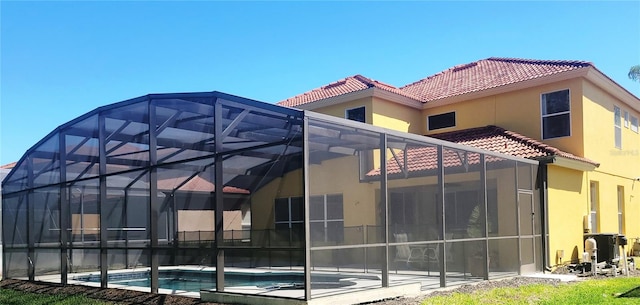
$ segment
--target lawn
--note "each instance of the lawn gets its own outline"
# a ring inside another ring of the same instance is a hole
[[[499,288],[488,290],[478,290],[472,293],[454,293],[448,296],[438,296],[425,299],[422,304],[524,304],[640,304],[639,289],[631,290],[640,286],[640,277],[618,277],[595,280],[588,280],[564,284],[558,284],[558,286],[538,284],[522,286],[517,288]],[[116,303],[105,302],[77,295],[73,296],[59,294],[55,295],[41,294],[25,292],[8,289],[0,289],[0,305],[21,305],[25,304],[42,305],[104,305]],[[617,297],[620,295],[630,291],[627,295],[636,297]]]
[[[456,293],[449,296],[439,296],[426,299],[422,304],[515,304],[628,304],[640,304],[640,298],[618,297],[619,295],[629,291],[634,288],[640,286],[640,277],[619,277],[596,280],[589,280],[565,284],[560,284],[556,286],[539,284],[522,286],[517,288],[500,288],[476,291],[470,294]]]

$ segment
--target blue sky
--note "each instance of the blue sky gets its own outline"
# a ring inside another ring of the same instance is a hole
[[[453,66],[494,56],[542,59],[570,59],[591,61],[603,72],[635,95],[640,97],[640,84],[627,79],[628,68],[640,63],[640,1],[612,2],[365,2],[155,2],[147,1],[125,2],[23,2],[1,1],[0,8],[0,164],[17,161],[26,150],[58,126],[97,107],[150,93],[219,91],[267,102],[276,102],[350,75],[359,74],[397,86],[408,84]]]

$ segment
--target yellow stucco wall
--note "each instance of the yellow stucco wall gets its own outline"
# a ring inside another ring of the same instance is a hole
[[[379,189],[379,183],[359,182],[358,160],[356,156],[352,156],[328,160],[318,165],[310,165],[309,172],[310,196],[334,194],[343,194],[344,226],[374,225],[376,221],[376,189]],[[296,170],[271,182],[252,195],[252,215],[261,215],[252,219],[253,230],[270,229],[274,228],[274,200],[278,198],[297,197],[302,196],[302,170]]]
[[[583,155],[582,139],[583,135],[582,110],[582,82],[579,78],[542,86],[539,86],[461,102],[422,110],[422,126],[424,135],[491,125],[495,125],[519,133],[548,144],[565,151],[578,155]],[[570,89],[571,131],[571,136],[542,140],[541,113],[541,94]],[[432,115],[451,112],[456,111],[456,126],[449,128],[427,131],[427,116]]]
[[[274,212],[274,204],[276,198],[298,197],[303,195],[303,184],[302,170],[295,170],[281,178],[277,178],[261,188],[251,196],[252,230],[258,230],[273,229],[275,217]]]
[[[588,197],[588,182],[583,172],[550,165],[548,169],[548,210],[549,232],[549,243],[550,263],[552,265],[561,263],[555,259],[557,250],[564,250],[563,262],[574,260],[581,259],[583,250],[583,216],[589,214]]]
[[[375,190],[380,188],[378,183],[359,182],[359,160],[357,156],[349,156],[326,161],[319,165],[311,165],[309,173],[310,196],[328,194],[343,194],[344,226],[374,225],[376,221],[376,209]]]
[[[313,110],[315,112],[321,113],[341,118],[345,118],[346,110],[349,109],[358,108],[364,106],[366,113],[366,123],[372,124],[372,114],[373,104],[372,97],[367,97],[343,103],[331,105]]]
[[[624,127],[624,111],[629,112],[629,117],[634,116],[640,119],[640,112],[636,111],[620,100],[585,79],[583,86],[584,90],[584,101],[585,157],[597,161],[600,165],[595,171],[588,173],[589,180],[598,181],[599,202],[598,221],[601,232],[618,232],[618,191],[618,187],[622,187],[624,191],[623,201],[624,233],[630,240],[640,237],[640,181],[634,180],[640,177],[640,134],[631,130],[629,122],[629,127]],[[614,126],[614,105],[620,107],[622,118],[622,149],[615,148]]]
[[[622,187],[623,209],[623,233],[630,238],[638,238],[640,235],[640,227],[638,221],[640,218],[640,181],[637,181],[621,177],[617,177],[610,174],[598,172],[591,172],[586,175],[588,180],[597,182],[598,192],[598,202],[599,206],[598,213],[598,231],[604,233],[618,233],[619,228],[618,215],[618,188]]]
[[[620,107],[623,111],[627,111],[630,115],[640,118],[640,113],[627,106],[621,101],[608,94],[588,81],[584,81],[584,99],[585,109],[584,113],[585,121],[584,127],[585,131],[584,143],[585,147],[585,157],[601,163],[598,171],[606,173],[614,173],[617,175],[630,178],[640,177],[640,134],[633,132],[630,128],[624,127],[624,118],[622,118],[622,149],[615,148],[614,139],[614,105]]]
[[[372,124],[378,126],[394,130],[416,134],[421,134],[423,127],[421,124],[422,120],[420,111],[414,108],[397,104],[380,98],[373,98],[372,106],[373,105],[372,111],[373,119]]]

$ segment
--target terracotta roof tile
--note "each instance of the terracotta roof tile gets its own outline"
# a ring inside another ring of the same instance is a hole
[[[424,147],[415,147],[406,149],[406,156],[407,170],[409,173],[422,171],[433,170],[437,169],[438,165],[437,158],[437,150],[435,146],[426,146]],[[476,165],[480,163],[480,154],[476,153],[470,153],[465,155],[457,153],[457,150],[445,149],[443,156],[443,163],[445,168],[451,168],[463,166],[463,164],[469,165]],[[395,158],[390,158],[387,162],[387,171],[389,175],[399,174],[403,173],[405,157],[403,152],[397,152]],[[375,176],[380,174],[380,168],[368,172],[366,176]],[[493,158],[494,161],[499,158]]]
[[[478,61],[453,67],[441,72],[400,88],[403,92],[419,97],[422,102],[427,102],[493,88],[561,73],[594,66],[589,62],[581,61],[553,60],[538,60],[511,58],[497,58],[493,57]]]
[[[490,126],[481,127],[430,135],[429,136],[443,140],[487,150],[530,159],[535,159],[547,156],[558,156],[599,166],[597,162],[565,152],[561,150],[515,132],[506,130],[500,127],[490,125]]]
[[[406,92],[402,91],[396,87],[382,82],[370,79],[361,75],[354,75],[327,85],[323,86],[301,94],[279,102],[276,104],[283,106],[293,107],[317,101],[350,93],[363,90],[374,87],[383,90],[395,93],[399,95],[418,100],[417,98]]]
[[[538,141],[508,130],[495,126],[480,127],[431,135],[428,136],[435,138],[481,149],[534,160],[549,156],[559,156],[574,160],[585,162],[595,166],[600,166],[597,162],[568,153]],[[406,160],[408,172],[432,170],[437,168],[437,152],[435,147],[428,146],[417,148],[410,148],[406,150]],[[455,150],[446,149],[444,153],[443,163],[446,168],[462,166],[464,158],[467,158],[465,163],[469,165],[480,164],[479,154],[472,153],[465,156],[457,154]],[[387,165],[388,174],[397,174],[402,173],[405,156],[403,152],[398,152],[395,158],[389,158]],[[376,169],[366,174],[370,176],[379,175],[381,169]],[[490,162],[500,159],[492,156],[487,156],[485,161]]]
[[[584,61],[566,60],[542,60],[493,57],[453,67],[423,79],[399,88],[359,75],[355,75],[304,93],[276,103],[283,106],[293,107],[374,87],[383,90],[395,93],[402,96],[426,103],[427,102],[507,85],[583,68],[594,67],[592,63]]]
[[[15,167],[17,163],[18,162],[13,162],[11,163],[10,163],[0,166],[0,168],[5,169],[11,169]]]

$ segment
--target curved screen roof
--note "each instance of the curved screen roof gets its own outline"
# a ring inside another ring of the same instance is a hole
[[[156,166],[163,171],[161,189],[168,190],[213,191],[213,178],[202,173],[213,164],[214,155],[224,156],[224,192],[246,194],[267,182],[271,172],[278,176],[289,169],[299,167],[299,162],[288,162],[288,156],[301,155],[303,111],[264,103],[218,92],[204,93],[152,94],[98,108],[58,127],[26,152],[3,182],[3,193],[7,194],[32,188],[94,178],[100,175],[121,174],[122,184],[131,187],[144,182],[137,179],[134,172]]]

